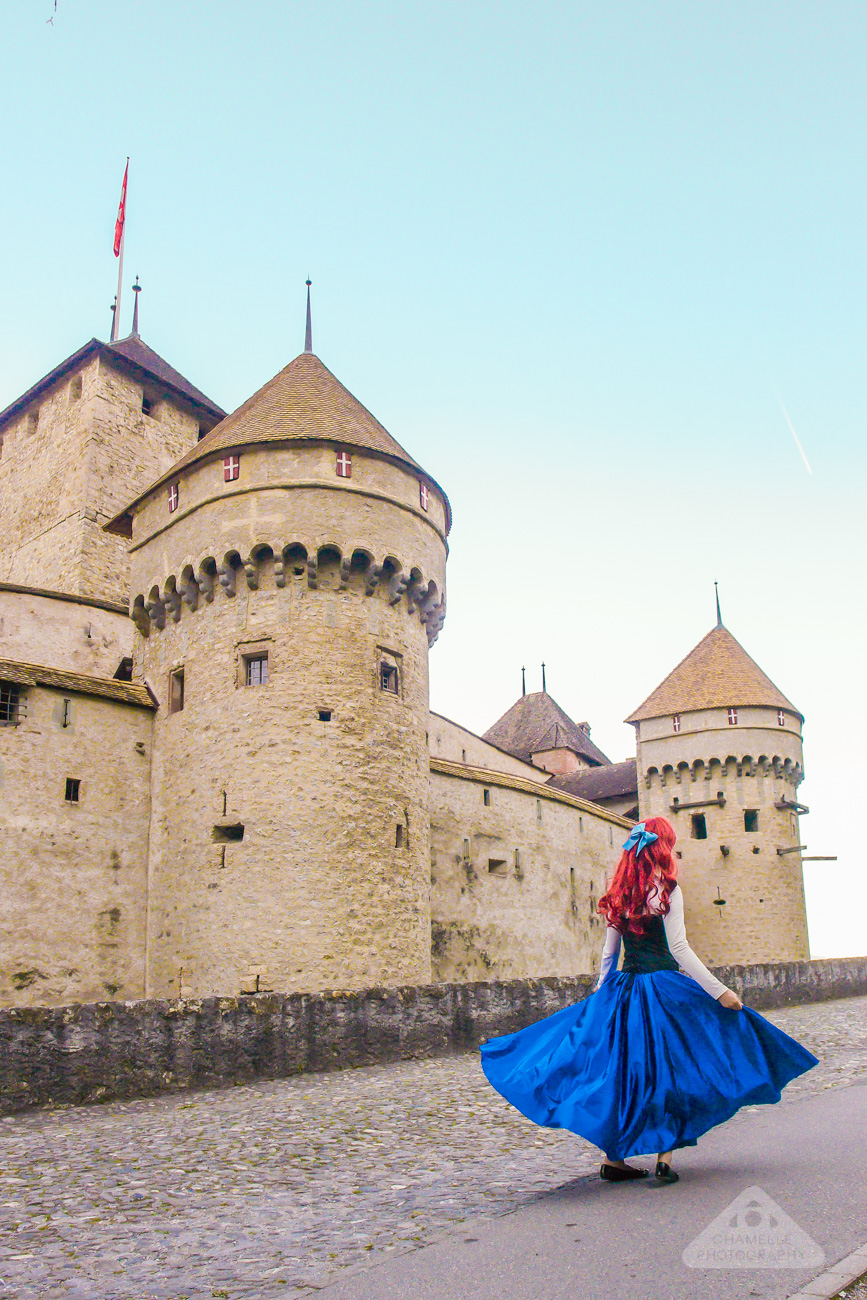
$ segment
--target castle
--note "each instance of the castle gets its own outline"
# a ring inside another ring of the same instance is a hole
[[[802,717],[720,623],[628,719],[636,726],[637,760],[612,764],[545,691],[523,695],[482,738],[428,709],[428,653],[444,625],[449,502],[442,488],[338,381],[313,352],[309,325],[305,350],[229,416],[145,344],[137,329],[118,343],[88,342],[0,413],[0,1005],[26,1005],[505,978],[598,970],[603,924],[595,906],[632,818],[665,813],[677,827],[690,940],[708,963],[809,957],[799,841]]]

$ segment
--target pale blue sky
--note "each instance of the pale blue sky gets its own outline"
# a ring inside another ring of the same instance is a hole
[[[328,3],[76,0],[38,0],[0,0],[4,55],[0,148],[0,407],[94,334],[107,337],[116,270],[110,245],[124,159],[131,154],[125,281],[142,276],[142,335],[226,409],[235,407],[301,349],[304,278],[314,279],[314,350],[443,485],[454,505],[448,620],[432,656],[432,707],[481,731],[512,703],[526,662],[533,687],[545,657],[550,691],[614,759],[630,753],[633,732],[620,722],[713,624],[713,579],[719,577],[727,625],[807,717],[804,839],[813,853],[840,853],[840,862],[806,866],[813,954],[865,953],[865,848],[858,832],[863,775],[865,385],[865,8],[853,3]],[[776,384],[815,473],[808,475],[773,392]],[[133,306],[127,286],[123,333]]]

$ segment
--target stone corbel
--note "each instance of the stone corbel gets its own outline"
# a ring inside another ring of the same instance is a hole
[[[343,591],[347,589],[349,582],[351,570],[351,557],[343,557],[340,565],[339,574],[338,591]]]
[[[166,608],[170,613],[173,622],[177,623],[180,619],[182,602],[179,594],[176,589],[165,588],[163,592],[163,600]]]
[[[195,580],[198,588],[201,593],[209,603],[213,601],[214,593],[214,576],[203,568],[201,568]]]
[[[219,583],[227,596],[235,597],[236,592],[236,573],[234,568],[230,565],[224,564],[219,564],[217,570],[219,578]]]
[[[285,569],[285,563],[282,555],[275,555],[273,563],[275,585],[279,588],[284,588],[286,584]]]
[[[372,564],[368,572],[364,594],[367,596],[372,596],[379,582],[379,579],[383,568],[383,564]]]
[[[253,590],[258,590],[259,584],[258,566],[254,558],[248,556],[243,562],[248,589]]]
[[[161,630],[165,628],[166,614],[166,606],[160,598],[153,600],[148,600],[146,604],[146,608],[152,624]]]
[[[410,577],[399,572],[394,575],[390,587],[390,592],[388,600],[389,605],[393,606],[399,603],[410,583]]]
[[[314,554],[308,556],[306,563],[308,588],[312,590],[318,589],[318,556]]]
[[[181,598],[190,610],[194,612],[198,607],[200,591],[197,583],[195,579],[191,579],[184,584],[181,593]]]
[[[144,606],[136,604],[133,607],[131,614],[132,621],[139,632],[143,637],[148,637],[150,632],[150,620]]]

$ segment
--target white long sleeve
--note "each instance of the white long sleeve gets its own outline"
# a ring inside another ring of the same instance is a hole
[[[726,991],[726,986],[717,979],[707,968],[689,945],[685,931],[683,897],[680,886],[676,885],[670,896],[670,909],[667,915],[663,918],[666,938],[669,949],[685,974],[691,977],[711,996],[717,999]]]
[[[607,977],[612,967],[616,967],[620,950],[621,938],[620,934],[614,927],[608,926],[606,930],[605,942],[603,948],[599,978],[593,992],[598,989]]]

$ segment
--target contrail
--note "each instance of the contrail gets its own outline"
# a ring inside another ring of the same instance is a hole
[[[813,472],[807,458],[804,450],[781,398],[774,384],[772,384],[775,394],[801,456],[808,472],[812,475]]]

